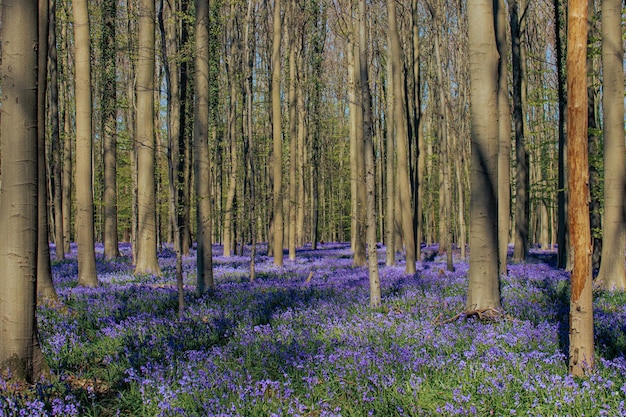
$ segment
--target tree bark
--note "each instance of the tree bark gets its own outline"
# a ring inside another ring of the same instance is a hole
[[[511,144],[511,111],[509,102],[508,85],[507,38],[506,8],[503,0],[499,0],[493,4],[497,5],[496,16],[496,41],[499,55],[500,55],[498,71],[498,116],[499,124],[498,128],[499,134],[498,167],[498,223],[499,233],[498,237],[499,247],[499,274],[507,274],[507,261],[511,208],[510,162]]]
[[[104,259],[113,259],[119,256],[118,241],[117,178],[117,124],[116,65],[116,32],[115,28],[117,9],[115,1],[106,1],[101,4],[104,22],[101,37],[102,86],[101,105],[102,113],[101,118],[104,147],[104,191],[103,195],[104,217]]]
[[[75,68],[76,102],[76,180],[76,239],[78,247],[78,284],[89,287],[94,287],[98,285],[95,263],[94,212],[92,181],[92,115],[90,65],[91,55],[90,50],[89,21],[87,0],[74,0],[73,5],[75,38],[76,50]]]
[[[37,23],[38,5],[36,0],[4,0],[2,4],[2,124],[0,124],[2,177],[0,207],[0,232],[3,237],[0,241],[0,329],[0,370],[9,370],[13,377],[35,383],[41,371],[37,367],[36,289],[37,267],[38,216],[37,145],[37,53],[38,27]]]
[[[390,48],[392,63],[394,113],[394,117],[396,129],[397,153],[397,190],[399,195],[402,232],[404,242],[406,263],[405,271],[408,275],[416,273],[415,243],[413,223],[413,215],[411,207],[411,192],[408,169],[408,138],[406,122],[406,112],[404,106],[404,84],[402,76],[402,53],[396,19],[396,8],[395,1],[388,0],[387,4],[389,24],[389,34],[391,42]]]
[[[288,30],[289,64],[289,90],[288,94],[289,110],[289,178],[288,231],[289,260],[296,260],[296,224],[297,182],[296,175],[297,153],[297,95],[296,74],[297,70],[296,65],[296,34]],[[292,21],[291,27],[296,29],[296,5],[295,1],[290,1],[290,13]]]
[[[154,99],[155,43],[155,7],[154,0],[140,0],[138,7],[139,19],[137,78],[136,94],[137,100],[137,165],[138,169],[137,186],[137,209],[138,221],[137,254],[135,273],[140,274],[161,274],[157,256],[157,235],[155,165],[156,151],[156,145],[154,127]]]
[[[569,372],[576,376],[584,375],[594,368],[594,342],[592,296],[591,239],[589,216],[589,192],[588,183],[589,179],[587,137],[588,124],[587,113],[587,80],[586,67],[588,2],[584,0],[571,0],[568,9],[568,34],[567,38],[568,50],[566,65],[567,69],[567,123],[568,141],[567,158],[569,171],[568,180],[569,199],[568,210],[569,231],[574,263],[571,278],[570,325]]]
[[[624,113],[623,88],[624,84],[622,30],[621,16],[622,4],[620,0],[603,0],[601,29],[602,39],[603,87],[604,160],[604,215],[603,242],[600,269],[597,279],[605,290],[626,290],[626,275],[624,265],[624,258],[626,235],[626,214],[624,210],[624,198],[626,183],[626,174],[624,168]]]
[[[209,17],[208,2],[201,0],[196,0],[195,4],[196,10],[196,22],[195,26],[196,48],[195,64],[196,68],[195,83],[194,164],[196,195],[197,227],[197,278],[196,293],[201,294],[214,288],[214,283],[212,263],[212,234],[210,180],[210,163],[208,141],[209,89]]]
[[[466,310],[498,309],[501,305],[500,298],[498,257],[497,188],[498,146],[498,55],[495,39],[493,0],[469,0],[468,5],[470,78],[471,104],[471,140],[472,152],[470,206],[470,252],[469,281],[466,305]]]

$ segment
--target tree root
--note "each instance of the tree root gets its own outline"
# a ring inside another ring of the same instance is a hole
[[[518,321],[515,317],[507,314],[500,308],[487,308],[485,309],[465,310],[448,319],[442,320],[442,316],[440,313],[432,323],[433,325],[442,325],[451,323],[463,318],[467,319],[470,318],[476,318],[483,322],[497,322],[505,320]]]

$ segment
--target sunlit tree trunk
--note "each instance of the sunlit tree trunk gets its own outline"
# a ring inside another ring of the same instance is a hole
[[[603,73],[603,98],[602,107],[603,111],[604,143],[604,213],[603,242],[600,269],[597,279],[605,290],[626,290],[626,275],[624,267],[624,257],[626,237],[626,219],[624,213],[624,202],[626,182],[626,172],[624,168],[624,82],[623,61],[624,53],[622,39],[623,29],[621,17],[622,4],[620,0],[602,0],[602,51]]]
[[[507,260],[511,207],[510,163],[511,143],[511,111],[509,101],[508,85],[507,38],[507,31],[506,8],[503,0],[499,0],[493,4],[497,5],[496,16],[496,41],[499,55],[500,55],[498,71],[498,119],[499,123],[498,130],[499,143],[498,158],[498,225],[499,233],[498,237],[499,251],[499,273],[504,275],[507,271]]]
[[[92,116],[90,66],[91,55],[90,50],[89,21],[87,0],[74,0],[73,5],[75,40],[76,48],[75,57],[76,135],[76,228],[76,239],[78,247],[78,283],[83,286],[94,287],[98,285],[95,265],[94,212],[92,181]]]
[[[386,145],[386,155],[385,178],[386,193],[385,220],[386,265],[391,266],[395,265],[395,242],[394,235],[395,213],[395,163],[395,138],[394,103],[392,98],[393,86],[392,68],[391,59],[387,59],[387,71],[388,75],[387,80],[387,113],[386,122],[387,126]]]
[[[196,0],[195,4],[196,20],[195,27],[196,47],[195,67],[196,65],[195,86],[194,157],[195,185],[196,189],[197,231],[197,283],[196,292],[200,294],[214,288],[212,261],[212,237],[210,179],[210,163],[208,141],[209,90],[209,16],[208,3],[204,0]]]
[[[296,221],[297,183],[296,175],[297,153],[297,109],[296,60],[296,34],[288,30],[289,64],[289,90],[288,94],[289,110],[289,175],[288,236],[289,260],[296,260]],[[291,0],[290,5],[291,26],[294,30],[296,26],[295,12],[296,14],[296,2]]]
[[[406,262],[405,273],[410,274],[416,273],[415,243],[413,223],[413,213],[411,207],[411,192],[408,169],[408,138],[406,122],[406,114],[404,106],[404,84],[402,76],[402,53],[396,19],[396,6],[395,1],[387,0],[389,34],[391,43],[390,48],[392,64],[394,115],[396,130],[397,164],[397,191],[399,195],[400,207],[400,215]]]
[[[136,94],[137,100],[137,165],[138,169],[137,188],[137,210],[138,220],[137,255],[135,272],[139,274],[161,274],[157,258],[157,237],[155,169],[156,145],[154,127],[154,99],[155,43],[155,7],[154,0],[140,0],[138,7],[139,19],[137,78]]]
[[[281,58],[280,53],[282,25],[281,18],[281,0],[275,0],[274,4],[273,21],[272,64],[272,85],[271,89],[272,111],[273,158],[272,162],[273,176],[273,199],[274,203],[273,212],[273,234],[274,264],[281,267],[283,263],[283,236],[284,232],[283,215],[282,159],[282,125],[280,92],[281,88]]]
[[[104,214],[104,259],[112,259],[119,256],[118,242],[117,177],[117,136],[116,53],[116,30],[115,26],[117,11],[116,1],[105,2],[101,3],[104,22],[102,29],[101,47],[102,53],[101,61],[103,66],[102,71],[102,91],[101,104],[102,114],[101,118],[104,147],[104,192],[103,196]]]
[[[469,281],[466,305],[467,310],[499,309],[501,305],[500,300],[498,255],[497,190],[498,146],[498,59],[494,23],[494,9],[492,0],[468,0],[470,85],[471,99],[471,139],[472,150],[470,208],[470,252]]]
[[[14,378],[35,383],[40,373],[43,363],[38,352],[36,317],[36,294],[38,223],[37,138],[37,51],[38,29],[37,21],[38,7],[36,0],[2,0],[2,121],[0,125],[2,174],[0,208],[0,295],[0,369],[9,371]]]
[[[568,208],[568,218],[570,238],[573,257],[573,267],[571,275],[570,327],[569,366],[570,373],[577,376],[582,376],[594,368],[594,340],[592,297],[591,238],[589,218],[589,207],[587,131],[588,127],[587,110],[587,77],[586,70],[588,1],[584,0],[570,0],[568,10],[568,31],[567,40],[568,50],[566,63],[567,73],[567,114],[568,150],[567,148],[569,201]]]
[[[353,246],[353,262],[354,266],[363,266],[367,263],[366,252],[366,202],[365,171],[363,131],[363,99],[360,74],[361,49],[360,40],[354,43],[354,64],[353,68],[354,74],[355,124],[355,137],[353,157],[355,158],[354,166],[357,174],[353,175],[355,184],[356,198],[353,210],[355,217],[355,230]],[[355,19],[355,29],[358,34],[359,26],[359,21]]]

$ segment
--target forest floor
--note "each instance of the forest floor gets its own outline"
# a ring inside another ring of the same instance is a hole
[[[528,262],[509,265],[509,274],[501,280],[503,314],[495,321],[462,315],[467,287],[468,262],[455,258],[455,272],[448,271],[434,248],[426,248],[428,261],[419,262],[416,275],[405,275],[401,260],[395,267],[384,267],[384,249],[379,252],[383,307],[374,310],[369,307],[367,268],[353,268],[349,244],[327,242],[315,251],[302,247],[295,261],[285,260],[283,267],[274,267],[263,246],[257,259],[257,280],[249,283],[249,256],[223,257],[219,245],[214,248],[215,291],[198,298],[195,294],[195,254],[184,258],[185,316],[179,320],[175,276],[175,254],[170,248],[159,251],[163,276],[135,276],[130,259],[130,246],[122,244],[122,258],[105,262],[98,247],[99,288],[77,288],[76,249],[66,260],[53,263],[53,278],[61,302],[38,308],[40,341],[54,377],[28,388],[0,378],[0,416],[490,416],[518,415],[541,416],[625,416],[626,408],[626,293],[594,293],[596,368],[587,378],[577,379],[567,375],[567,356],[569,292],[568,273],[553,268],[554,252],[534,250]]]

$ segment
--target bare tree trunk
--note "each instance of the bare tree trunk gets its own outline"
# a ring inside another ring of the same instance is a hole
[[[48,199],[45,138],[46,134],[46,103],[48,47],[48,1],[39,0],[39,20],[38,35],[39,39],[38,58],[37,122],[38,188],[38,233],[37,280],[37,296],[42,300],[50,299],[56,301],[57,295],[52,280],[50,253],[49,244]]]
[[[289,62],[289,90],[288,94],[289,108],[289,178],[288,231],[289,259],[296,260],[296,215],[297,189],[296,174],[297,152],[297,109],[296,62],[296,38],[295,34],[288,30]],[[295,19],[296,6],[294,1],[290,1],[290,13],[292,21],[291,28],[296,29]]]
[[[497,190],[498,142],[498,55],[495,39],[493,0],[468,0],[469,48],[472,136],[471,190],[470,199],[470,262],[468,291],[466,305],[467,310],[497,309],[501,307],[500,298],[498,254]]]
[[[194,157],[194,164],[196,195],[197,227],[197,282],[196,293],[201,294],[214,288],[212,261],[212,237],[210,181],[210,163],[208,141],[209,90],[209,17],[208,2],[201,0],[195,0],[196,14],[195,34],[196,38],[196,54],[195,63],[196,69],[195,88]]]
[[[95,265],[94,210],[92,184],[92,117],[90,67],[90,50],[89,21],[87,0],[75,0],[73,3],[76,56],[75,70],[76,76],[76,181],[76,237],[78,248],[78,283],[83,286],[94,287],[98,285]]]
[[[514,0],[510,6],[510,14],[512,45],[513,100],[513,115],[515,130],[516,167],[515,222],[514,250],[513,259],[517,262],[525,260],[528,254],[529,238],[529,156],[525,146],[524,127],[523,84],[523,80],[526,75],[523,70],[524,66],[523,61],[522,28],[526,10],[525,2]],[[523,13],[519,16],[520,8]]]
[[[104,22],[101,42],[103,71],[101,104],[102,112],[102,130],[104,145],[104,192],[103,196],[104,214],[104,259],[112,259],[119,256],[118,241],[117,178],[117,131],[116,67],[116,44],[115,25],[117,12],[115,1],[101,3]]]
[[[587,113],[587,80],[586,67],[588,2],[584,0],[571,0],[568,7],[567,66],[567,89],[568,95],[567,108],[568,116],[567,120],[568,142],[567,156],[569,172],[568,179],[569,198],[568,213],[570,239],[574,257],[571,278],[569,369],[574,376],[584,376],[594,368],[594,338],[592,297],[591,238],[589,218],[589,192],[588,183],[589,177],[587,139],[588,124]]]
[[[395,112],[394,116],[397,138],[397,187],[400,203],[400,212],[402,229],[406,258],[405,272],[413,275],[416,271],[415,243],[413,223],[413,215],[411,207],[411,193],[408,169],[408,138],[405,115],[404,102],[404,83],[402,77],[402,53],[396,19],[396,8],[395,1],[388,0],[387,5],[389,23],[389,34],[391,42],[390,49],[391,53],[393,84],[394,89],[393,96]]]
[[[498,238],[499,246],[499,274],[506,274],[511,210],[510,160],[511,146],[511,111],[509,102],[508,85],[507,38],[506,8],[503,0],[499,0],[493,4],[497,5],[496,16],[496,42],[500,57],[498,71],[498,118],[499,122],[498,181],[498,220],[499,234]]]
[[[2,97],[1,152],[2,182],[0,205],[0,232],[3,237],[0,241],[0,332],[0,369],[7,369],[16,378],[35,383],[40,373],[37,350],[36,295],[38,223],[37,140],[37,49],[38,31],[37,22],[38,10],[36,0],[3,0],[2,5]]]
[[[623,61],[624,53],[622,41],[621,4],[620,0],[602,0],[602,24],[603,100],[604,152],[604,215],[603,242],[600,269],[597,279],[603,288],[609,290],[626,290],[626,275],[624,267],[624,258],[626,235],[626,215],[624,211],[624,196],[626,184],[626,174],[624,170],[624,136],[623,121],[624,113],[623,90],[624,82]]]
[[[354,237],[353,250],[353,266],[363,266],[367,263],[366,252],[366,199],[367,197],[365,185],[365,165],[364,156],[365,156],[363,136],[363,99],[360,75],[360,70],[361,50],[364,46],[360,45],[360,41],[354,44],[354,69],[355,124],[355,132],[354,153],[356,174],[354,176],[356,194],[356,198],[354,210],[355,216],[355,225],[356,229]],[[354,24],[359,25],[358,19]],[[358,25],[355,30],[359,30]]]
[[[137,210],[138,220],[137,255],[135,273],[142,274],[161,274],[157,256],[157,235],[155,165],[156,153],[156,146],[154,126],[154,105],[155,43],[155,7],[154,0],[140,0],[138,8],[139,16],[138,54],[136,95],[137,99],[137,152],[138,180]]]
[[[395,183],[394,179],[395,167],[394,160],[395,162],[395,125],[393,91],[392,60],[388,58],[387,65],[388,70],[387,91],[388,96],[387,101],[387,113],[386,122],[387,126],[386,147],[386,165],[385,169],[386,189],[385,224],[386,262],[387,267],[395,265],[395,241],[394,237],[395,211]]]

